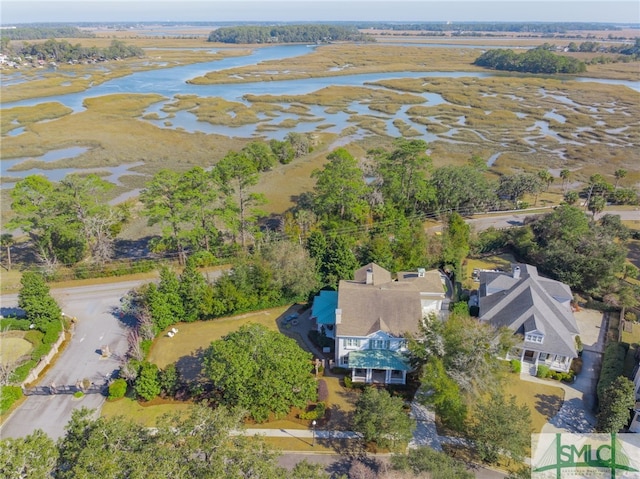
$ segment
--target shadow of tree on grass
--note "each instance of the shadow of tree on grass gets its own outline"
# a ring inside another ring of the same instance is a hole
[[[204,358],[207,351],[203,348],[199,348],[190,355],[180,357],[176,362],[176,367],[183,379],[187,381],[201,381],[207,379],[204,374]]]
[[[563,403],[563,399],[559,396],[546,394],[535,394],[536,401],[535,407],[538,412],[543,415],[548,419],[549,419],[556,415],[560,409]]]

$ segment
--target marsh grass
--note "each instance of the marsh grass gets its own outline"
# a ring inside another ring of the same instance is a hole
[[[437,64],[437,69],[444,71],[480,71],[481,69],[472,65],[479,52],[463,48],[453,52],[447,49],[438,48],[377,45],[334,44],[317,47],[315,51],[307,55],[281,60],[263,62],[259,64],[207,73],[205,76],[192,79],[190,83],[201,84],[238,83],[260,81],[287,80],[306,78],[334,76],[376,72],[420,71],[432,71]]]
[[[12,130],[17,128],[22,127],[41,121],[56,119],[72,113],[71,109],[57,102],[47,102],[34,106],[17,107],[10,109],[4,109],[0,118],[0,130],[2,135],[5,135]]]
[[[24,134],[2,137],[2,158],[39,156],[50,150],[81,145],[91,149],[80,156],[37,166],[45,168],[104,168],[143,161],[131,170],[144,175],[125,175],[111,193],[115,196],[142,187],[151,176],[162,168],[184,171],[194,166],[211,167],[230,150],[239,151],[250,139],[189,132],[169,126],[177,111],[191,111],[199,120],[227,126],[254,124],[259,133],[292,127],[303,121],[316,122],[315,135],[318,140],[311,155],[262,174],[255,191],[265,193],[269,201],[265,209],[270,213],[280,213],[290,206],[300,194],[314,188],[310,172],[324,164],[327,154],[338,145],[348,147],[357,158],[364,158],[370,145],[390,144],[385,123],[404,106],[415,126],[396,118],[393,123],[403,136],[418,136],[424,126],[428,133],[441,135],[455,128],[457,133],[430,142],[429,151],[435,166],[464,163],[475,153],[486,159],[493,154],[502,153],[490,171],[494,174],[567,167],[573,170],[575,181],[582,181],[595,172],[610,174],[617,168],[627,168],[629,184],[640,180],[635,171],[640,160],[640,94],[626,87],[528,76],[508,75],[483,78],[410,78],[386,80],[360,86],[330,86],[305,95],[245,95],[245,103],[182,94],[163,107],[166,129],[141,118],[148,106],[164,99],[161,95],[113,95],[87,99],[85,111],[74,113],[54,102],[36,107],[2,109],[2,134],[24,125]],[[478,55],[478,50],[375,45],[325,45],[308,55],[211,74],[207,82],[229,81],[229,75],[244,75],[247,80],[321,76],[328,74],[433,70],[471,71],[470,62]],[[159,49],[149,50],[146,58],[96,65],[60,66],[61,71],[77,75],[71,82],[75,88],[87,72],[92,82],[97,74],[112,77],[143,68],[155,68],[248,53],[246,46],[215,54],[187,48],[220,46],[197,40],[134,38],[131,43]],[[52,90],[39,82],[62,82],[59,73],[32,72],[33,81],[11,86],[14,92],[3,90],[3,102],[15,94],[26,97],[49,94]],[[344,112],[351,116],[341,134],[322,133],[331,125],[311,111],[312,106],[322,106],[327,113]],[[422,93],[437,93],[450,103],[426,105]],[[560,140],[535,128],[535,121],[546,121]],[[355,101],[367,106],[372,114],[363,116],[350,107]],[[567,118],[564,123],[543,118],[550,110]],[[8,216],[7,192],[2,192],[2,220]],[[295,119],[276,120],[282,114],[297,115]],[[158,119],[161,115],[149,114],[145,119]],[[95,40],[108,45],[111,39]],[[7,176],[2,182],[16,180]]]

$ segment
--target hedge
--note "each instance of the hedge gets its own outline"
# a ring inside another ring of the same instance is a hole
[[[597,393],[599,400],[600,400],[604,392],[615,379],[623,374],[626,354],[630,346],[624,343],[612,342],[605,347],[600,376],[597,386]]]
[[[18,383],[22,383],[27,377],[32,368],[33,368],[37,365],[37,361],[29,360],[15,369],[11,377],[11,382]]]
[[[15,330],[28,331],[31,323],[31,321],[27,319],[11,318],[2,318],[0,321],[0,331],[11,330]]]

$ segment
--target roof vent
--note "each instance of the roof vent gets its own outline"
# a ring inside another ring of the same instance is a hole
[[[373,272],[372,268],[368,268],[366,272],[366,284],[373,284]]]
[[[513,278],[515,279],[519,279],[520,277],[521,270],[519,266],[514,266],[512,272]]]

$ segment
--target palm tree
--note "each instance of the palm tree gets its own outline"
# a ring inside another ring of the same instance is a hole
[[[554,179],[553,175],[548,171],[546,170],[542,170],[538,172],[538,176],[542,182],[546,184],[546,188],[545,191],[548,191],[549,188],[551,183],[553,183]]]
[[[566,186],[568,183],[568,181],[571,174],[570,170],[566,169],[562,169],[560,172],[560,177],[562,180],[562,188],[564,194]]]
[[[603,211],[606,205],[606,201],[604,197],[600,196],[593,196],[590,200],[588,204],[588,209],[592,212],[593,216],[593,220],[595,221],[595,216],[599,213]]]
[[[627,170],[623,169],[617,169],[614,173],[614,175],[616,179],[614,187],[614,189],[617,189],[619,181],[623,178],[627,176]]]

